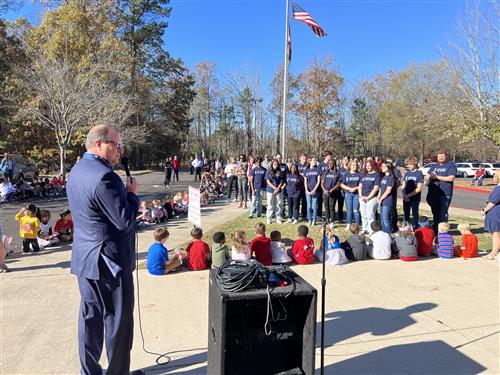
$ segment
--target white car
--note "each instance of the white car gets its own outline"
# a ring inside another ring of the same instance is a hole
[[[457,176],[459,176],[464,178],[471,177],[475,176],[476,171],[480,168],[480,163],[456,163],[457,172]]]
[[[481,163],[481,164],[487,173],[488,176],[491,177],[494,175],[496,170],[500,169],[500,163]]]

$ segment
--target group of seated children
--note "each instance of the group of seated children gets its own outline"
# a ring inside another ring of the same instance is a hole
[[[73,224],[70,210],[65,210],[60,214],[60,218],[53,227],[50,218],[50,212],[47,210],[41,210],[32,203],[21,209],[15,218],[19,223],[19,232],[22,239],[22,248],[24,253],[35,252],[39,252],[40,248],[44,248],[52,246],[60,242],[71,242],[73,239]]]
[[[222,178],[217,175],[215,171],[208,172],[203,173],[200,184],[201,201],[201,205],[205,206],[212,202],[214,202],[216,198],[222,196],[223,184]]]
[[[188,212],[189,200],[189,196],[187,192],[179,193],[173,196],[169,194],[165,200],[154,199],[151,203],[151,208],[147,200],[141,201],[138,213],[136,217],[136,221],[140,227],[148,226],[149,225],[162,223],[168,220],[182,216]]]

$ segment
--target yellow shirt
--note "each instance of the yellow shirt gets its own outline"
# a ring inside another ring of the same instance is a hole
[[[35,216],[31,217],[18,213],[15,218],[16,220],[20,222],[20,237],[28,239],[36,239],[38,233],[40,229],[40,223],[39,219]]]

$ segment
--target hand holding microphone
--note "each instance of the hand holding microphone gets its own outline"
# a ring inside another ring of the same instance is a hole
[[[121,161],[125,171],[127,177],[126,180],[126,188],[128,192],[133,192],[131,193],[137,194],[138,190],[138,184],[136,179],[132,177],[130,172],[129,165],[129,161],[127,157],[122,157]]]

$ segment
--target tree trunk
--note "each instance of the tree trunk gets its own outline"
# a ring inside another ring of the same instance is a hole
[[[65,177],[66,168],[65,170],[66,159],[67,145],[64,144],[59,146],[60,150],[60,174],[64,176]]]

